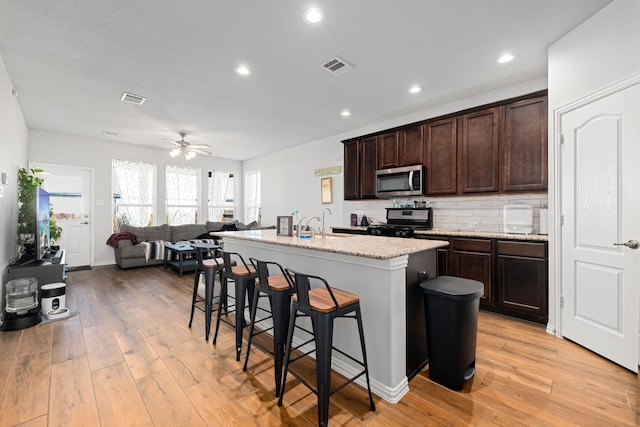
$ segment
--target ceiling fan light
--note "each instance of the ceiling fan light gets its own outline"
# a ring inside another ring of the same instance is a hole
[[[193,159],[196,155],[197,154],[193,151],[187,151],[185,154],[185,159],[188,160]]]
[[[170,152],[170,156],[173,158],[177,157],[180,153],[181,152],[180,148],[175,148]]]

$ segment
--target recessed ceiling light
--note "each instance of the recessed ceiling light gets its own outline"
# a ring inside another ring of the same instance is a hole
[[[312,24],[319,23],[323,18],[322,12],[317,9],[314,8],[307,10],[304,15],[304,18],[307,22]]]
[[[511,53],[506,53],[497,59],[497,61],[498,63],[503,64],[510,62],[515,59],[515,54]]]
[[[351,115],[351,112],[348,110],[344,110],[340,113],[342,117],[343,116],[346,117]]]
[[[409,92],[413,94],[421,92],[422,88],[420,86],[414,85],[409,90]]]
[[[235,71],[237,74],[245,76],[251,74],[251,71],[245,66],[243,65],[236,67]]]

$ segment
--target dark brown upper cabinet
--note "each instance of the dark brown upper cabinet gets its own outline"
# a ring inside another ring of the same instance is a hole
[[[378,136],[378,167],[381,169],[393,168],[398,166],[399,157],[398,136],[398,132],[391,132]]]
[[[547,190],[548,184],[548,171],[547,96],[519,101],[505,106],[504,137],[501,146],[502,151],[501,190],[505,192],[518,191],[530,191]]]
[[[423,164],[424,156],[424,148],[425,144],[423,134],[423,126],[418,125],[416,126],[412,126],[398,131],[398,167],[406,166]]]
[[[458,171],[460,180],[459,185],[459,193],[499,192],[499,150],[501,117],[503,109],[501,106],[461,116],[460,121],[461,136],[459,140],[459,148]]]
[[[427,194],[432,195],[455,194],[457,191],[457,118],[451,118],[430,123],[424,124],[424,131],[426,142],[426,154],[424,162],[426,166],[426,178]]]
[[[375,172],[377,169],[377,137],[372,137],[354,141],[344,142],[344,200],[353,200],[371,198],[375,198]]]

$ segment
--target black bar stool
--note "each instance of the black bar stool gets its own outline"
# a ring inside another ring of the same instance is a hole
[[[254,344],[274,356],[275,395],[279,398],[281,385],[284,351],[290,314],[290,307],[291,297],[294,291],[293,281],[281,265],[275,262],[265,261],[249,258],[251,263],[257,271],[259,277],[255,282],[250,321],[248,341],[243,371],[247,370],[251,346],[253,342],[253,337],[269,331],[273,331],[273,351],[257,343]],[[255,325],[265,321],[271,319],[273,326],[265,328],[254,334]],[[271,311],[258,307],[259,299],[268,296],[270,303]],[[256,321],[256,314],[258,310],[269,314]],[[270,274],[270,267],[276,274]]]
[[[318,396],[318,420],[320,426],[326,426],[328,422],[329,404],[329,397],[359,377],[365,374],[370,403],[370,410],[375,412],[375,406],[371,392],[359,299],[357,295],[331,287],[323,278],[286,269],[286,273],[294,275],[294,281],[296,293],[292,299],[286,347],[284,370],[281,394],[277,403],[281,407],[286,386],[286,377],[289,372]],[[317,389],[315,389],[290,368],[290,364],[310,353],[306,353],[291,360],[291,348],[295,322],[299,312],[311,318],[316,346],[315,350],[316,358]],[[360,361],[338,349],[332,346],[333,334],[333,323],[335,318],[351,318],[357,321],[363,359]],[[361,365],[364,369],[359,373],[334,389],[330,385],[332,349]],[[311,289],[311,281],[321,286]]]
[[[220,281],[222,284],[222,272],[224,267],[222,258],[216,258],[218,255],[219,246],[214,244],[198,243],[193,245],[196,252],[196,266],[193,291],[191,311],[189,326],[191,329],[195,309],[205,312],[205,340],[209,339],[211,320],[211,316],[213,309],[213,302],[214,282],[216,273],[220,275]],[[199,298],[198,294],[198,290],[200,278],[204,272],[205,278],[205,298]],[[204,301],[204,307],[198,305]]]
[[[235,325],[229,322],[225,318],[224,322],[235,327],[236,337],[236,360],[239,361],[241,350],[243,329],[245,325],[244,313],[245,309],[245,298],[248,294],[250,306],[253,298],[253,287],[258,274],[252,265],[248,265],[239,253],[223,251],[222,255],[224,262],[224,268],[222,276],[221,297],[221,301],[218,305],[218,310],[216,324],[216,329],[214,334],[213,343],[215,346],[217,338],[222,312],[224,307],[225,316],[235,311]],[[226,302],[228,295],[228,281],[233,279],[235,286],[235,304],[232,311]]]

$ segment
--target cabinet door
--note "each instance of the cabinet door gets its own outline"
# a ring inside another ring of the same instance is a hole
[[[538,243],[503,241],[498,241],[497,284],[497,292],[496,306],[520,318],[546,324],[548,317],[547,301],[548,297],[548,287],[546,249],[546,243]]]
[[[377,162],[378,158],[377,153],[377,137],[371,137],[360,140],[360,172],[359,176],[360,182],[360,198],[375,198],[375,191],[376,187],[375,172],[378,168]]]
[[[493,305],[492,269],[492,262],[493,258],[492,249],[492,241],[489,239],[471,239],[453,238],[452,243],[453,248],[452,255],[452,264],[451,268],[453,276],[476,280],[484,283],[484,295],[479,302],[484,305]]]
[[[390,133],[378,136],[378,168],[383,169],[397,167],[398,165],[398,132],[392,132]]]
[[[359,189],[360,185],[359,174],[359,141],[353,141],[344,143],[344,200],[353,200],[359,198]]]
[[[505,134],[501,145],[502,149],[502,191],[522,191],[547,190],[548,184],[548,174],[547,159],[548,155],[547,132],[547,96],[512,103],[505,107]]]
[[[426,156],[425,160],[427,177],[426,181],[427,191],[427,195],[454,194],[457,192],[457,182],[456,178],[457,172],[457,122],[456,118],[448,119],[426,124],[425,123],[424,128],[426,143]]]
[[[502,106],[464,115],[461,118],[460,154],[459,171],[461,193],[494,192],[499,191],[499,143],[500,137],[499,126]]]
[[[406,166],[422,164],[424,159],[424,151],[423,128],[422,126],[415,126],[399,131],[398,134],[398,166]]]

